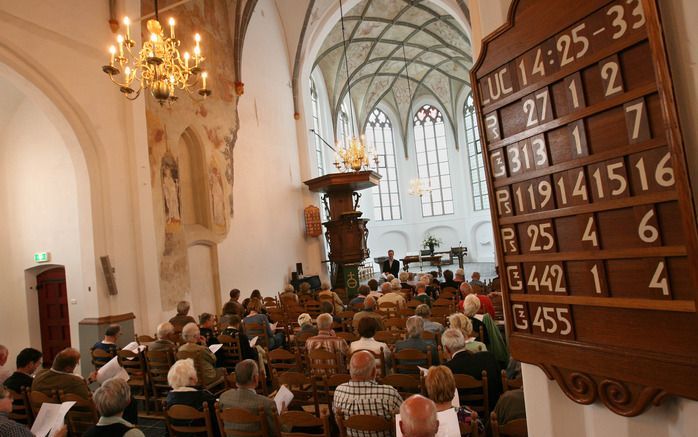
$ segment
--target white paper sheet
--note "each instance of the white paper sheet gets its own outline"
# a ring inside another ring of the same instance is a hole
[[[122,348],[122,350],[126,350],[135,353],[137,353],[146,349],[146,345],[140,345],[135,341],[128,344]],[[128,360],[132,360],[136,357],[129,357]]]
[[[460,407],[460,403],[458,389],[456,388],[453,399],[452,400],[452,406],[456,408],[458,408]]]
[[[214,344],[210,346],[209,345],[209,350],[213,353],[215,354],[223,345],[224,344]]]
[[[283,405],[287,406],[287,409],[294,397],[293,393],[284,385],[282,385],[277,392],[276,396],[274,398],[277,407],[277,411],[280,415],[282,410]]]
[[[426,377],[427,373],[428,373],[428,369],[424,368],[420,366],[417,366],[421,373],[421,375]]]
[[[101,367],[97,373],[97,377],[96,379],[99,384],[103,384],[107,380],[114,377],[117,377],[124,380],[124,381],[128,381],[130,378],[126,370],[121,367],[118,362],[117,357],[113,357],[108,363]]]
[[[44,437],[50,432],[49,437],[53,436],[62,428],[66,414],[75,403],[74,401],[70,401],[61,404],[43,403],[30,431],[37,437]]]
[[[439,423],[439,427],[435,437],[459,437],[461,434],[456,411],[451,408],[447,410],[437,413],[437,419]],[[400,416],[398,413],[395,417],[396,431],[396,437],[403,437],[400,427]]]
[[[275,332],[277,328],[278,322],[272,324],[270,324],[270,328],[273,334]]]
[[[250,347],[254,348],[257,342],[259,337],[257,336],[256,335],[253,339],[249,340]]]

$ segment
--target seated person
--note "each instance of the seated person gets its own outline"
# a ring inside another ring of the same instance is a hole
[[[366,285],[361,285],[358,289],[358,296],[354,297],[353,299],[349,301],[348,308],[352,310],[357,306],[363,306],[364,299],[368,296],[370,292],[370,288]]]
[[[215,324],[215,318],[212,314],[208,313],[202,313],[199,317],[199,324],[201,336],[205,339],[208,346],[218,343],[215,336],[213,329]]]
[[[500,375],[500,369],[494,355],[489,351],[474,353],[467,351],[465,338],[459,329],[450,328],[445,331],[441,339],[445,355],[449,359],[445,364],[455,374],[462,374],[471,376],[478,380],[482,380],[482,370],[486,371],[488,378],[488,398],[490,410],[493,410],[502,392],[502,383]],[[461,398],[467,395],[467,393],[462,393]]]
[[[341,299],[336,292],[332,291],[329,283],[323,282],[321,286],[321,290],[318,293],[318,299],[322,301],[321,297],[326,297],[331,298],[331,301],[334,306],[334,312],[337,313],[344,311],[344,305]]]
[[[221,325],[226,327],[221,331],[221,335],[225,335],[234,338],[238,338],[240,343],[240,348],[242,359],[251,359],[258,360],[258,353],[256,348],[250,346],[249,341],[250,340],[240,328],[240,317],[236,315],[227,315],[222,317],[221,318]]]
[[[257,394],[255,390],[259,382],[259,371],[257,363],[253,360],[246,359],[236,365],[235,370],[237,388],[228,390],[221,394],[219,402],[220,409],[233,408],[244,409],[255,415],[259,414],[260,408],[263,408],[267,422],[268,435],[276,437],[280,436],[276,418],[278,414],[275,402],[267,397]],[[226,430],[244,431],[248,432],[259,431],[253,424],[235,424],[226,422],[224,426]]]
[[[82,377],[73,374],[80,360],[80,352],[73,348],[66,348],[57,354],[54,359],[52,367],[44,370],[38,373],[33,382],[31,387],[32,391],[37,391],[52,397],[54,390],[62,390],[67,394],[74,394],[86,399],[89,397],[90,393],[87,383]]]
[[[272,350],[283,346],[285,337],[283,333],[273,333],[267,315],[261,313],[262,309],[262,303],[260,299],[251,299],[247,306],[248,314],[244,319],[242,323],[245,331],[250,337],[252,334],[248,332],[248,325],[253,324],[261,325],[266,332],[269,342],[268,349]]]
[[[369,288],[369,294],[373,292],[377,292],[378,290],[379,284],[377,280],[373,278],[367,281],[367,285]]]
[[[335,308],[333,304],[331,302],[327,301],[322,301],[320,305],[320,313],[326,313],[331,315],[333,320],[333,323],[341,324],[342,320],[337,316],[335,314]]]
[[[295,292],[294,285],[288,284],[284,287],[284,291],[279,295],[279,299],[282,306],[291,307],[299,304],[299,300],[298,296]]]
[[[201,337],[199,327],[194,323],[189,323],[183,327],[182,338],[186,343],[180,346],[176,355],[177,359],[193,358],[196,366],[200,369],[202,378],[201,385],[208,385],[224,377],[225,373],[225,369],[216,368],[216,357],[205,344],[205,340]]]
[[[246,315],[250,312],[248,307],[250,302],[254,299],[258,299],[261,303],[258,313],[266,315],[267,311],[262,299],[261,293],[258,289],[254,289],[251,294],[250,297],[245,299],[242,304]]]
[[[401,271],[398,276],[401,285],[401,289],[408,289],[414,291],[415,287],[407,282],[411,281],[410,280],[410,273],[406,271]]]
[[[460,288],[461,294],[464,300],[469,296],[470,295],[476,296],[480,302],[480,307],[478,312],[483,314],[486,313],[490,315],[494,320],[495,316],[495,311],[494,306],[490,298],[483,294],[477,294],[474,289],[465,281]],[[459,306],[465,304],[462,300]]]
[[[436,405],[437,413],[440,425],[444,425],[449,420],[455,419],[462,425],[462,429],[470,430],[472,410],[464,406],[454,407],[452,402],[455,395],[456,385],[452,371],[444,365],[432,366],[424,378],[424,385],[428,398],[432,400]],[[481,420],[478,420],[478,428],[481,435],[484,435],[485,428]],[[465,436],[471,436],[468,432]]]
[[[239,289],[233,288],[229,293],[230,300],[224,304],[222,311],[222,314],[239,315],[237,316],[244,317],[244,309],[242,305],[239,301],[240,293]]]
[[[174,352],[176,346],[174,342],[179,336],[175,331],[174,326],[169,322],[163,322],[157,326],[157,333],[156,331],[157,340],[148,344],[148,351],[156,351],[171,350]]]
[[[30,348],[25,348],[16,356],[16,371],[5,381],[3,385],[16,393],[22,393],[22,388],[24,387],[31,388],[34,378],[33,376],[36,371],[41,365],[42,352],[36,349]]]
[[[478,335],[480,332],[480,327],[482,327],[483,338],[478,339],[486,345],[489,344],[489,335],[485,325],[478,316],[481,306],[481,301],[476,294],[468,294],[463,301],[460,301],[459,308],[470,320],[472,324],[472,331]]]
[[[168,394],[166,400],[166,405],[168,408],[174,405],[184,405],[189,406],[201,411],[204,403],[208,406],[211,418],[211,422],[217,429],[216,422],[215,407],[216,397],[207,390],[196,389],[197,383],[197,375],[193,360],[189,359],[179,360],[175,362],[168,372],[167,377],[168,382],[172,389]]]
[[[34,435],[26,425],[18,423],[8,418],[13,409],[13,401],[11,393],[0,383],[0,436],[15,437],[34,437]],[[65,437],[68,435],[66,426],[64,425],[60,430],[55,433],[53,437]]]
[[[189,323],[196,323],[196,320],[192,317],[188,315],[190,308],[190,303],[187,301],[180,301],[177,305],[177,315],[170,319],[169,321],[173,326],[176,333],[181,333],[185,325]]]
[[[313,324],[311,316],[307,313],[302,313],[298,318],[298,323],[300,328],[299,333],[308,333],[312,335],[317,335],[317,328]]]
[[[403,402],[400,408],[400,419],[398,425],[400,431],[404,437],[435,437],[440,429],[440,425],[437,414],[437,410],[434,402],[418,394],[411,396]]]
[[[342,357],[346,357],[349,347],[344,339],[337,336],[332,329],[333,320],[331,315],[327,313],[322,313],[317,317],[316,322],[318,329],[318,335],[308,338],[305,343],[307,352],[318,349],[323,349],[330,352],[339,353]]]
[[[457,268],[454,274],[454,280],[458,285],[457,289],[458,287],[459,289],[461,282],[466,282],[465,279],[465,274],[464,269],[460,268]]]
[[[300,301],[305,302],[305,300],[312,299],[315,297],[313,292],[311,289],[311,285],[307,282],[303,282],[299,285],[299,289],[298,296]]]
[[[472,335],[473,333],[472,322],[468,317],[461,313],[454,313],[448,317],[450,327],[460,330],[466,340],[466,349],[472,352],[478,352],[487,351],[485,344],[479,341]]]
[[[485,283],[480,280],[481,276],[479,272],[476,271],[472,273],[471,278],[470,285],[480,287],[482,291],[484,291],[486,287]]]
[[[424,353],[428,353],[431,349],[432,359],[432,365],[438,364],[438,352],[436,344],[434,340],[426,340],[421,337],[424,330],[424,320],[418,316],[411,316],[406,320],[407,338],[404,340],[395,343],[395,353],[407,349],[415,349]],[[425,361],[420,361],[418,362],[405,362],[402,364],[411,365],[418,365],[422,367],[428,367],[428,363]],[[418,370],[416,369],[413,371],[403,373],[413,373],[418,374]]]
[[[364,301],[364,309],[354,315],[352,322],[353,327],[356,332],[361,319],[365,317],[370,317],[376,319],[379,325],[378,331],[383,330],[383,323],[382,321],[383,317],[375,311],[376,305],[376,299],[369,295]]]
[[[94,403],[101,417],[95,426],[83,433],[83,437],[97,437],[112,436],[135,437],[145,437],[145,434],[134,426],[133,424],[122,418],[124,411],[131,403],[131,389],[127,382],[118,378],[111,378],[103,383],[95,392],[93,396]]]
[[[501,395],[495,407],[494,412],[497,416],[497,421],[499,425],[504,425],[514,420],[521,419],[526,419],[526,415],[523,388],[519,389],[508,390]]]
[[[395,304],[398,310],[406,307],[406,301],[401,292],[400,293],[401,288],[398,280],[397,284],[397,288],[391,283],[386,282],[382,284],[381,291],[382,289],[382,296],[378,300],[379,308],[381,304],[386,302]]]
[[[386,363],[389,363],[390,357],[390,349],[387,344],[383,342],[379,342],[374,339],[375,334],[378,328],[378,322],[373,318],[364,318],[359,322],[358,332],[361,338],[351,343],[349,349],[350,354],[360,350],[368,350],[377,355],[379,355],[382,351]],[[380,365],[380,361],[376,361],[376,366]]]
[[[415,310],[415,315],[422,318],[424,322],[424,331],[431,332],[435,334],[440,334],[444,329],[443,325],[437,322],[430,321],[431,314],[431,310],[429,306],[425,304],[420,304]]]
[[[117,340],[121,329],[119,325],[111,325],[106,329],[104,339],[94,344],[93,349],[99,349],[107,353],[112,356],[116,356],[118,351]],[[100,363],[105,364],[110,360],[105,358],[106,359],[95,359],[95,361],[102,362]]]
[[[431,307],[432,303],[432,299],[426,292],[426,286],[423,282],[419,282],[416,286],[416,295],[412,298],[421,302],[421,304],[425,304]]]
[[[457,292],[458,288],[459,290],[460,282],[458,282],[454,281],[454,272],[449,269],[447,269],[443,271],[443,276],[444,280],[441,284],[441,288],[442,290],[446,288],[454,288]]]

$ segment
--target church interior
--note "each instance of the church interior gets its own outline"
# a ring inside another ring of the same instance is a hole
[[[125,0],[0,0],[0,219],[4,250],[0,252],[0,382],[21,373],[34,377],[24,389],[0,388],[0,400],[14,397],[8,411],[0,410],[0,435],[38,435],[37,416],[45,405],[63,403],[65,385],[34,399],[41,374],[70,375],[88,387],[87,396],[41,435],[86,435],[123,427],[127,436],[185,435],[183,417],[202,427],[198,435],[288,435],[289,431],[348,436],[695,436],[698,432],[698,239],[695,198],[698,194],[698,35],[698,3],[691,0]],[[185,391],[215,395],[184,415],[170,403]],[[164,372],[151,369],[149,353],[162,340],[173,345]],[[131,399],[118,420],[105,413],[125,380]],[[194,363],[193,383],[172,383],[189,369],[187,357]],[[260,397],[246,413],[242,390]],[[398,399],[392,410],[383,404],[394,391]],[[455,397],[442,400],[444,383]],[[273,402],[292,392],[290,404]]]

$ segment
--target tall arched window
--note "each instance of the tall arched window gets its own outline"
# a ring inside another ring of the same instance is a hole
[[[453,199],[444,122],[441,112],[435,106],[423,105],[413,118],[418,174],[419,178],[428,182],[431,190],[421,197],[423,217],[445,215],[454,213]]]
[[[340,111],[338,115],[337,132],[337,142],[344,147],[348,147],[350,138],[352,133],[350,129],[349,114],[346,106],[343,102],[340,107]]]
[[[378,159],[376,170],[382,177],[378,186],[373,188],[374,220],[401,220],[401,214],[397,174],[392,127],[391,121],[385,113],[378,109],[374,109],[367,122],[365,132],[367,143],[374,145]]]
[[[313,135],[317,169],[318,176],[321,176],[325,174],[325,165],[323,149],[323,145],[320,139],[323,136],[322,133],[317,88],[314,80],[311,77],[310,82],[310,89],[312,105],[313,128],[316,134],[317,135]]]
[[[474,209],[477,211],[485,209],[489,209],[489,203],[486,182],[483,157],[472,93],[470,93],[466,99],[464,111],[466,141],[467,145]]]

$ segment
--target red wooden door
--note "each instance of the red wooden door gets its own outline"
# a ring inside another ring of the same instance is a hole
[[[41,273],[37,278],[37,286],[43,359],[44,367],[50,367],[55,356],[63,349],[71,346],[66,280],[64,267],[60,267]]]

